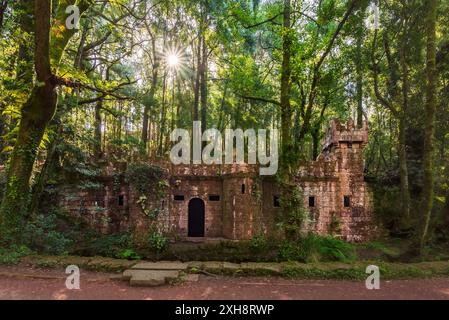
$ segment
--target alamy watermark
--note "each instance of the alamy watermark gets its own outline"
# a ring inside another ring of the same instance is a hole
[[[268,137],[268,130],[262,129],[257,130],[251,129],[244,131],[241,129],[225,129],[224,134],[224,140],[220,131],[216,129],[209,129],[202,132],[201,121],[193,121],[192,138],[189,131],[184,129],[176,129],[171,133],[170,138],[171,142],[177,142],[170,151],[170,159],[174,165],[185,164],[203,164],[207,165],[218,164],[258,164],[261,166],[259,170],[260,175],[276,175],[278,168],[278,161],[279,155],[278,151],[279,137],[279,133],[277,129],[271,129]],[[245,143],[247,140],[247,162],[245,162]],[[203,148],[205,141],[208,144]]]
[[[80,270],[78,266],[74,265],[69,265],[66,269],[65,273],[69,275],[66,280],[65,284],[67,289],[72,290],[79,290],[80,288]]]
[[[65,24],[67,29],[71,30],[75,29],[79,29],[80,13],[79,7],[75,5],[71,5],[66,8],[65,13],[69,15],[66,19]]]
[[[367,266],[365,273],[370,274],[367,278],[365,282],[365,285],[368,290],[379,290],[380,288],[380,271],[378,266],[372,265]]]
[[[373,1],[375,2],[372,2],[369,8],[370,16],[368,19],[367,23],[369,28],[376,30],[378,30],[380,27],[380,10],[379,6],[378,1]]]

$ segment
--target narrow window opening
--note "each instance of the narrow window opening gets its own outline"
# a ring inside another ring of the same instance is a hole
[[[242,184],[241,189],[241,193],[244,194],[245,194],[246,188],[245,184]]]
[[[218,195],[209,195],[209,201],[220,201],[220,196]]]
[[[344,207],[350,207],[350,197],[348,196],[344,196]]]
[[[184,201],[185,199],[184,195],[175,195],[174,198],[175,201]]]
[[[314,196],[310,196],[309,199],[309,207],[315,207],[315,198]]]
[[[273,199],[273,206],[278,208],[281,207],[280,201],[280,197],[278,196],[274,196]]]
[[[124,206],[124,195],[119,195],[118,201],[118,205],[120,206]]]

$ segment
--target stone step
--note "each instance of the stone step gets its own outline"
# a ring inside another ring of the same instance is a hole
[[[123,274],[122,278],[125,280],[129,280],[131,286],[158,286],[166,284],[168,281],[173,280],[178,278],[181,272],[177,270],[137,270],[127,269]]]
[[[183,263],[179,261],[161,261],[159,262],[142,262],[138,263],[132,267],[130,268],[133,270],[184,270],[182,271],[187,270],[187,269],[189,265],[188,263]]]

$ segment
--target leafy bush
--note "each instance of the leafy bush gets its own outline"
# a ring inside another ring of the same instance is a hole
[[[281,260],[294,261],[300,260],[300,258],[299,249],[297,245],[292,242],[288,241],[285,241],[280,244],[279,249],[279,254],[278,252],[279,257]]]
[[[24,243],[32,249],[36,250],[36,251],[48,254],[65,254],[73,244],[73,241],[64,234],[57,230],[57,217],[53,213],[48,215],[39,215],[31,222],[26,225],[24,232]]]
[[[157,252],[162,252],[168,248],[168,246],[169,242],[167,237],[166,237],[160,232],[156,230],[154,230],[150,232],[148,240],[149,242],[150,248]]]
[[[0,248],[0,264],[16,264],[20,262],[20,258],[24,256],[28,255],[32,252],[31,251],[28,247],[21,245],[23,246],[14,246],[7,248]]]
[[[355,249],[351,244],[329,236],[324,237],[312,234],[301,238],[296,242],[284,241],[279,248],[279,258],[284,260],[308,262],[327,261],[339,261],[343,262],[347,261],[351,261],[356,258]]]
[[[117,258],[131,260],[138,260],[142,258],[132,249],[129,249],[129,248],[122,251],[121,251],[117,254]]]
[[[127,259],[137,255],[132,254],[133,241],[131,235],[128,233],[121,233],[123,234],[105,235],[100,235],[96,234],[90,236],[90,240],[88,240],[86,250],[88,254],[93,255],[99,255],[109,257],[119,258],[123,258]]]
[[[262,252],[266,250],[267,250],[268,246],[267,240],[265,236],[262,234],[257,234],[251,239],[250,244],[250,249],[256,252]]]
[[[303,194],[296,186],[287,184],[281,183],[280,187],[283,192],[282,196],[280,198],[280,204],[282,211],[282,215],[280,216],[280,220],[276,225],[282,230],[289,241],[295,241],[301,237],[301,231],[303,227],[303,223],[306,215],[303,204]]]

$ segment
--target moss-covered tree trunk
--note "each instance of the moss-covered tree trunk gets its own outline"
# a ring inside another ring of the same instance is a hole
[[[7,242],[19,240],[22,225],[28,209],[30,190],[30,181],[32,170],[38,150],[47,126],[54,114],[56,107],[57,98],[54,81],[50,67],[50,26],[51,4],[50,0],[35,1],[35,67],[37,84],[33,90],[27,102],[22,109],[22,116],[18,136],[10,162],[7,183],[4,196],[0,210],[0,228],[2,240]]]
[[[56,37],[50,37],[51,32],[52,4],[51,0],[34,1],[34,28],[35,38],[34,67],[36,75],[35,84],[27,101],[22,108],[18,137],[9,164],[6,188],[0,208],[0,241],[7,243],[20,241],[21,229],[28,214],[30,199],[30,181],[34,164],[39,147],[46,129],[56,110],[57,102],[56,88],[58,81],[52,72],[52,68],[57,69],[67,44],[77,29],[66,29]],[[53,20],[62,25],[68,16],[66,9],[69,5],[78,4],[81,14],[92,4],[87,0],[59,0]]]
[[[424,146],[424,156],[423,161],[424,175],[422,201],[422,209],[421,232],[419,240],[419,252],[420,254],[428,238],[430,219],[433,206],[434,190],[434,142],[435,128],[436,96],[437,75],[436,64],[436,21],[438,0],[426,0],[426,7],[427,12],[426,23],[426,40],[427,44],[426,63],[426,76],[427,80],[426,91],[425,117]]]

